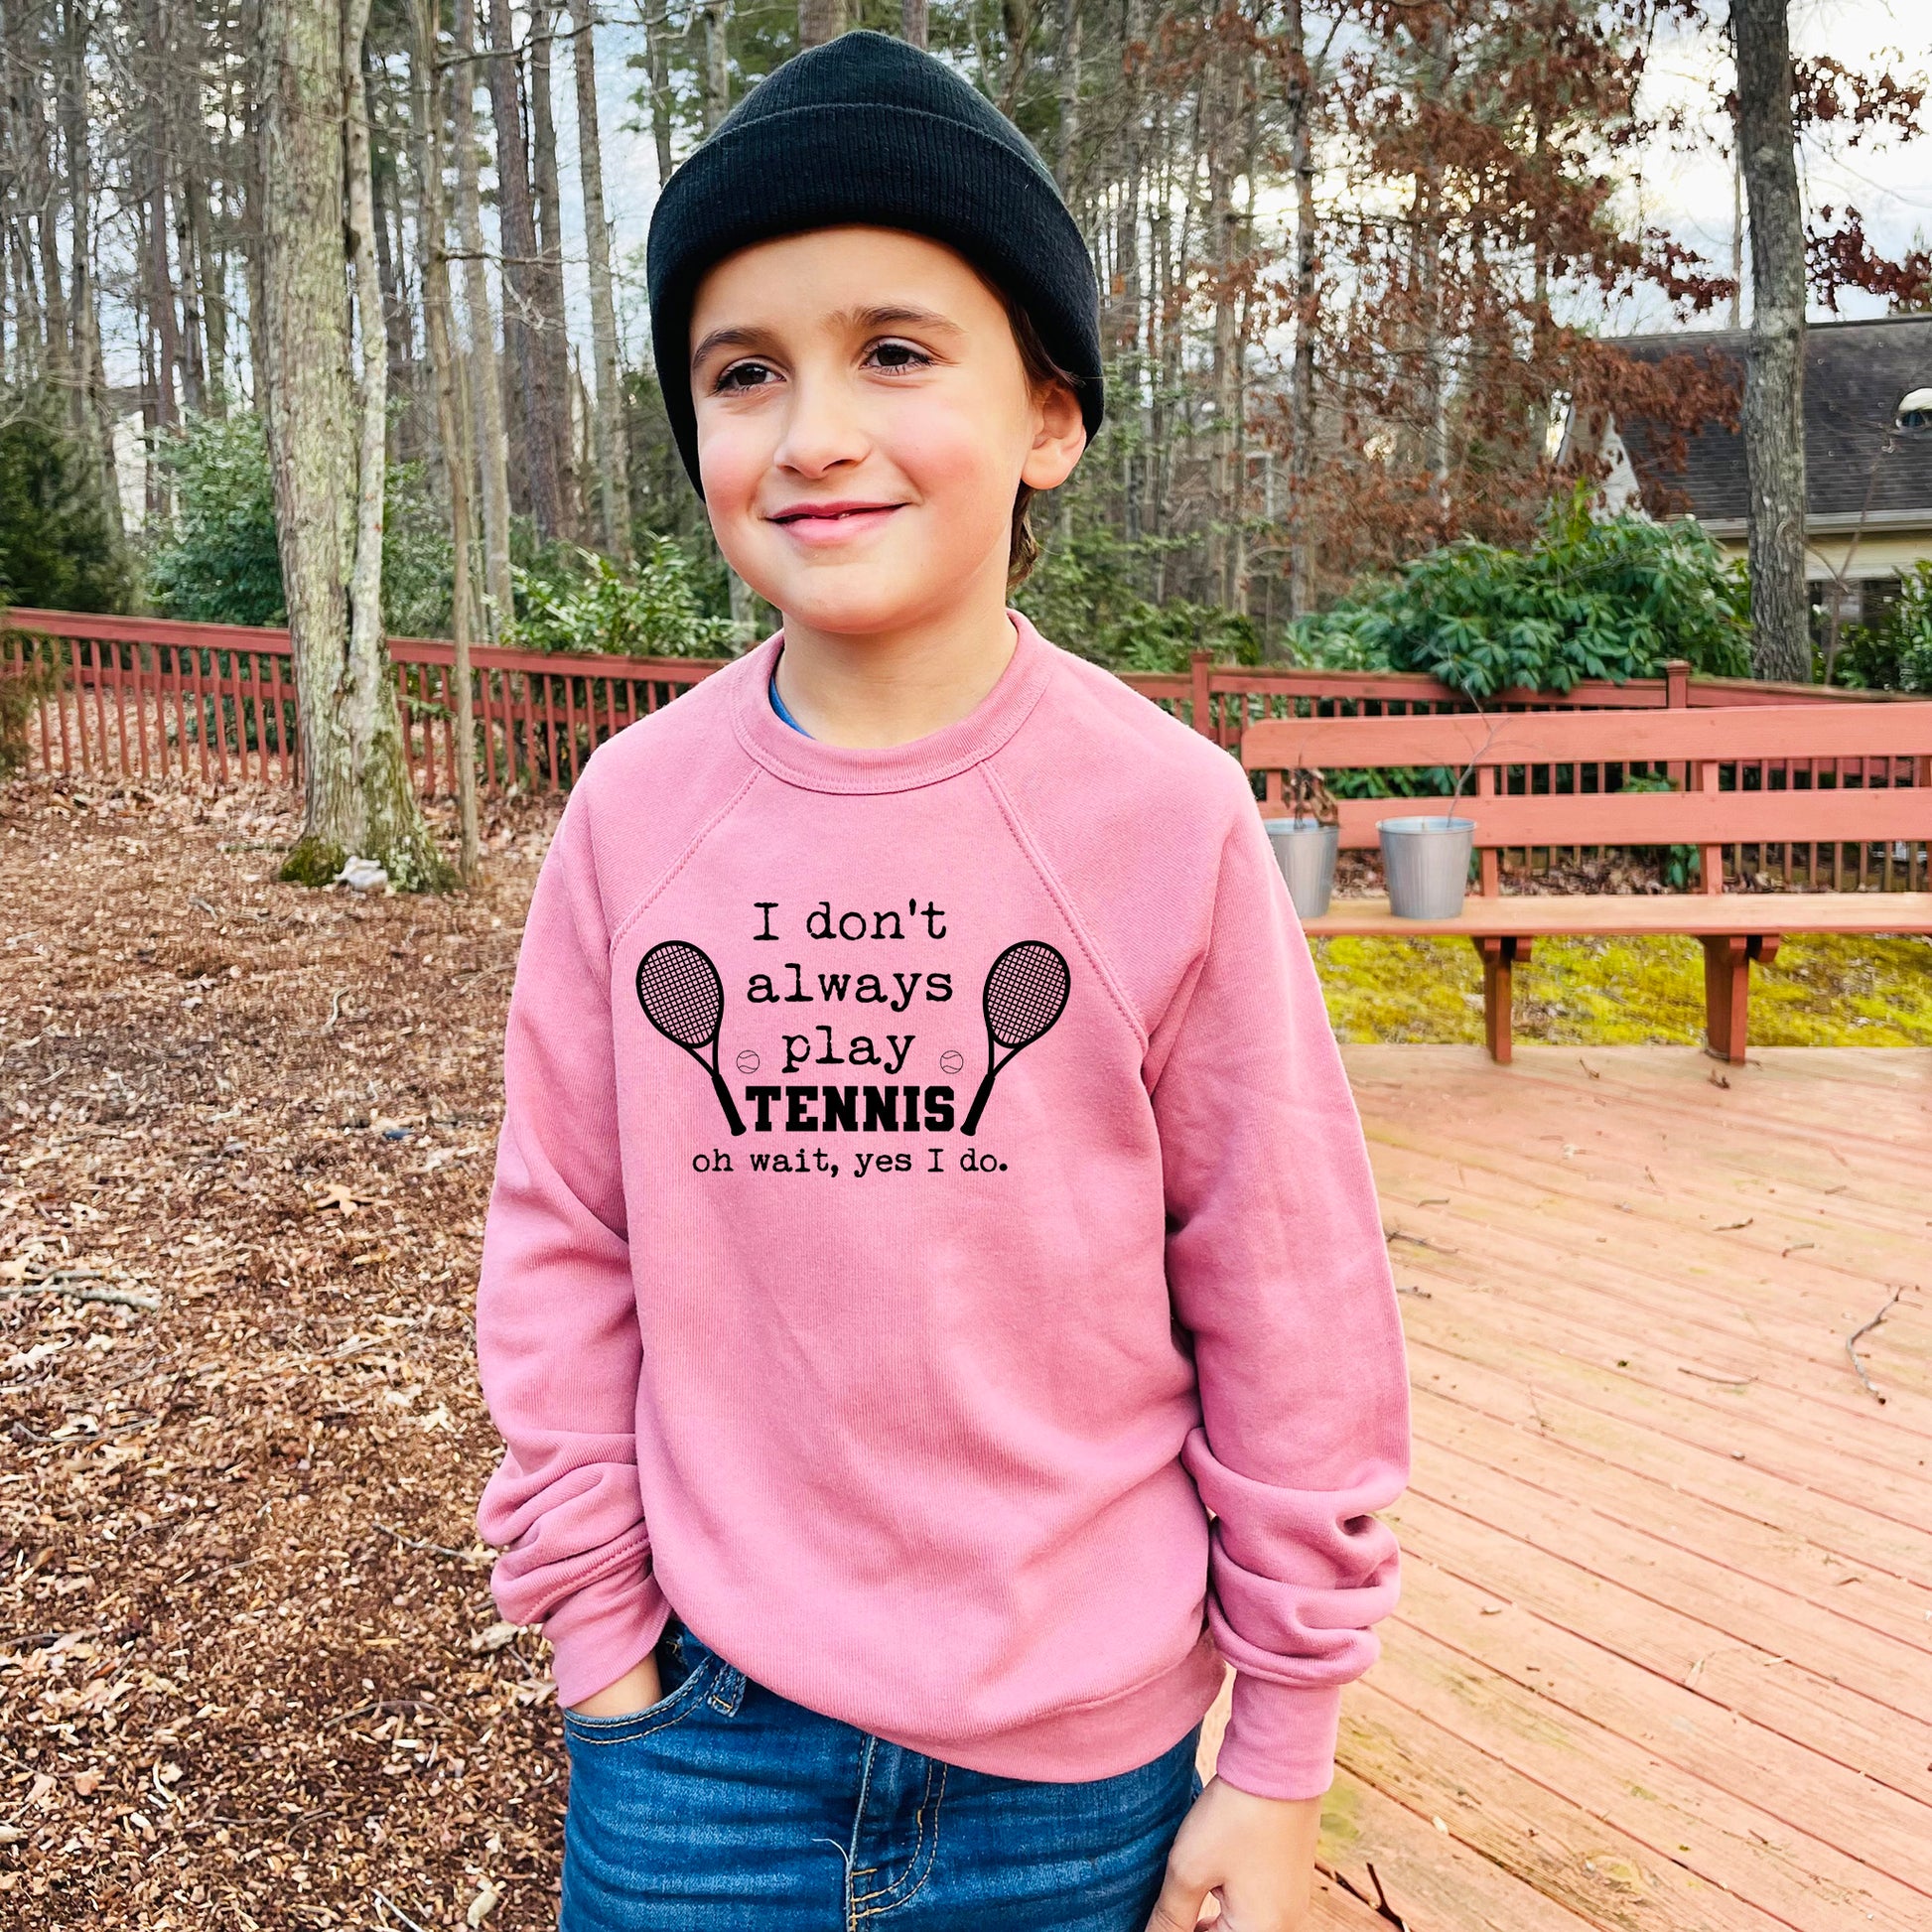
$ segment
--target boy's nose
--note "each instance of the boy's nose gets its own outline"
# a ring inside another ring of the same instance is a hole
[[[840,464],[861,461],[871,447],[860,416],[838,384],[812,380],[801,375],[793,379],[783,431],[774,459],[778,466],[808,477],[819,477]]]

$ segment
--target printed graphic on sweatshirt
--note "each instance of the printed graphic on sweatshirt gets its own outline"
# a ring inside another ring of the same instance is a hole
[[[747,1132],[718,1066],[724,1004],[722,979],[712,959],[698,947],[683,940],[668,940],[653,946],[640,961],[636,977],[637,995],[644,1014],[656,1031],[688,1053],[709,1074],[732,1135],[741,1136]]]
[[[730,1136],[882,1134],[977,1136],[1003,1074],[1017,1056],[1050,1033],[1066,1010],[1073,980],[1066,956],[1049,941],[1030,937],[1008,944],[985,970],[979,994],[985,1043],[982,1075],[962,1119],[953,1080],[967,1072],[967,1056],[955,1045],[889,1026],[913,1011],[952,1004],[955,974],[950,970],[858,971],[843,958],[793,958],[748,974],[742,1002],[728,1002],[723,974],[709,953],[691,940],[671,937],[649,946],[636,968],[635,988],[641,1010],[654,1031],[695,1062],[709,1080]],[[896,910],[836,913],[827,899],[807,909],[801,944],[779,901],[757,901],[753,942],[840,948],[916,938],[931,942],[950,938],[943,908],[913,899],[902,916]],[[754,1171],[839,1173],[839,1164],[823,1147],[801,1150],[748,1155]],[[855,1173],[911,1171],[911,1153],[856,1153]],[[784,1009],[828,1005],[860,1024],[805,1023]],[[699,1172],[731,1172],[733,1158],[721,1148],[692,1160]],[[966,1170],[1004,1171],[1004,1162],[968,1149],[957,1161]],[[776,1051],[780,1062],[768,1070],[750,1037]],[[890,1024],[881,1036],[864,1017],[870,1007]],[[856,1077],[822,1074],[832,1067],[859,1069]],[[933,1172],[942,1171],[941,1150],[926,1155]],[[735,1093],[726,1066],[746,1083]]]
[[[997,958],[987,975],[981,996],[988,1041],[988,1067],[961,1129],[962,1135],[973,1137],[1000,1072],[1018,1052],[1046,1034],[1063,1014],[1070,988],[1070,971],[1064,956],[1048,942],[1028,939],[1011,945]]]

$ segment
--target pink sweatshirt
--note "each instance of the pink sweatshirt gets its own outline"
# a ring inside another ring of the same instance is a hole
[[[1305,1799],[1331,1783],[1341,1686],[1369,1668],[1398,1588],[1398,1545],[1377,1517],[1407,1483],[1410,1409],[1400,1320],[1363,1140],[1311,960],[1240,764],[1106,673],[1052,646],[1017,613],[1018,650],[969,718],[894,749],[839,749],[789,729],[765,698],[778,636],[598,749],[571,796],[535,889],[508,1015],[502,1125],[477,1310],[482,1386],[508,1450],[479,1509],[502,1614],[546,1627],[562,1704],[599,1692],[648,1655],[673,1606],[700,1637],[756,1681],[807,1707],[955,1765],[1034,1780],[1090,1780],[1138,1767],[1179,1739],[1238,1671],[1219,1775],[1254,1794]]]

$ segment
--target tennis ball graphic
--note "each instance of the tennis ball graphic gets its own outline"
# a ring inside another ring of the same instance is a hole
[[[955,1075],[962,1071],[965,1063],[961,1053],[953,1049],[947,1049],[940,1055],[939,1064],[941,1071],[949,1075]]]
[[[736,1066],[741,1073],[749,1076],[758,1072],[760,1065],[759,1055],[754,1050],[748,1047],[740,1050],[736,1056]]]

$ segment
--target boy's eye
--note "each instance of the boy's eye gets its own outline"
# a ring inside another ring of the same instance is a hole
[[[773,373],[767,364],[752,360],[743,360],[729,365],[716,379],[715,388],[721,392],[742,391],[766,385]]]
[[[868,351],[868,358],[881,368],[892,370],[905,370],[929,366],[932,359],[928,353],[910,343],[895,340],[873,344]]]

